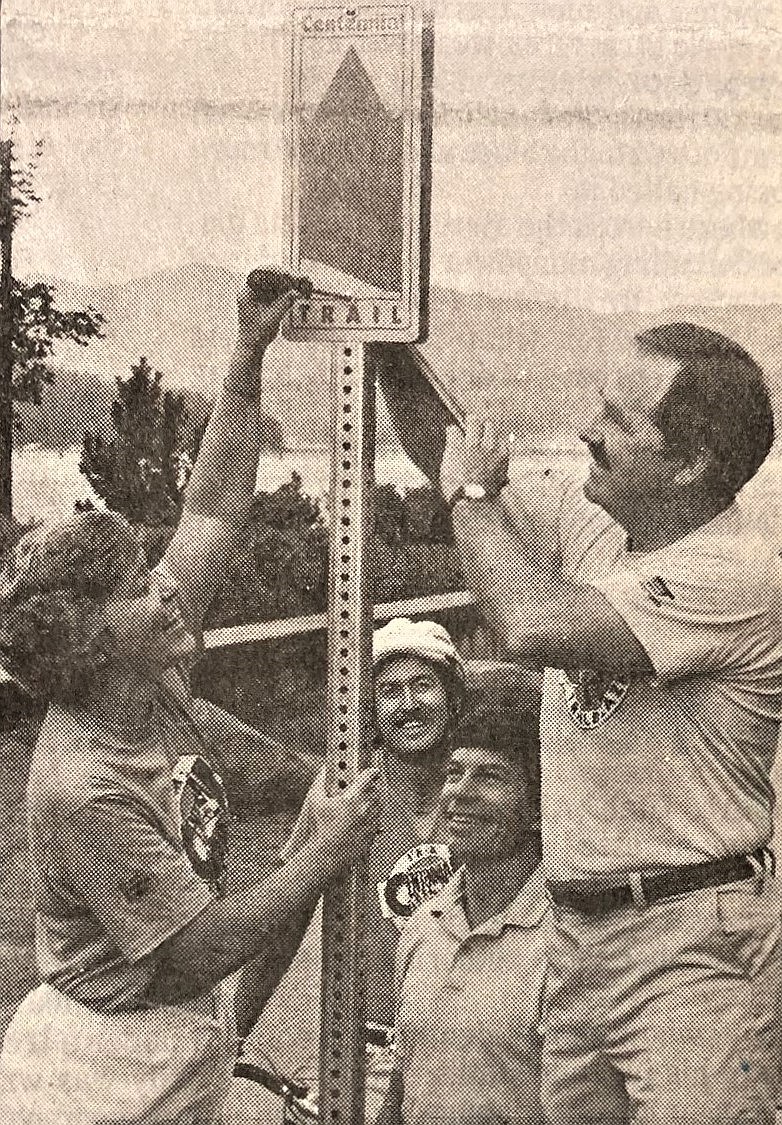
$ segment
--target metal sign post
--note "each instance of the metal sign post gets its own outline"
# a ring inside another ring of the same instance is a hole
[[[371,655],[373,612],[368,572],[368,550],[373,524],[374,446],[374,380],[365,376],[362,343],[334,345],[332,353],[332,421],[334,438],[331,465],[332,524],[328,629],[329,650],[327,696],[329,716],[326,768],[327,791],[334,792],[345,787],[370,760],[373,733]],[[367,872],[364,861],[328,889],[324,898],[319,1100],[321,1122],[341,1122],[359,1125],[364,1121],[364,1070],[366,1006],[364,935],[366,918]]]
[[[364,369],[364,341],[415,342],[425,330],[427,306],[429,179],[433,31],[417,2],[349,7],[328,3],[309,6],[292,4],[288,84],[286,197],[288,270],[309,279],[313,288],[296,302],[282,328],[290,340],[329,342],[331,346],[331,537],[329,578],[326,783],[329,793],[346,787],[370,761],[374,733],[371,660],[373,605],[367,569],[373,522],[375,416],[375,376]],[[319,1097],[321,1125],[364,1125],[365,1074],[366,972],[364,941],[367,897],[367,865],[363,862],[330,887],[324,898]]]

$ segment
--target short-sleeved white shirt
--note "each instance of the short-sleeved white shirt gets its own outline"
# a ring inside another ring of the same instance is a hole
[[[538,868],[505,911],[471,931],[462,905],[463,885],[460,872],[439,895],[419,907],[402,933],[396,959],[396,1009],[397,1063],[404,1080],[403,1116],[406,1125],[467,1125],[471,1123],[537,1125],[541,1122],[540,1081],[541,1042],[539,1032],[545,965],[547,904],[542,869]]]
[[[629,550],[624,531],[598,508],[586,501],[579,481],[566,484],[556,518],[562,574],[599,590],[640,640],[654,668],[654,675],[631,682],[581,669],[547,669],[544,679],[541,731],[544,866],[551,879],[575,879],[692,863],[753,850],[771,840],[773,795],[770,779],[782,706],[782,625],[778,558],[748,528],[735,502],[706,525],[661,550],[642,553]]]

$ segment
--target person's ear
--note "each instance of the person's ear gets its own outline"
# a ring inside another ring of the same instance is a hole
[[[713,465],[714,457],[713,452],[702,445],[697,451],[686,459],[679,462],[680,466],[673,477],[676,484],[685,487],[689,487],[696,484],[703,479]]]

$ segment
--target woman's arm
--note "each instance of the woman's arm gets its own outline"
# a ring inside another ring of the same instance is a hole
[[[165,557],[165,563],[178,585],[190,618],[189,625],[199,630],[228,558],[243,532],[254,495],[261,444],[260,416],[261,368],[266,347],[276,336],[282,319],[291,306],[295,291],[290,290],[268,305],[261,304],[246,284],[238,299],[238,337],[227,375],[208,424],[187,489],[181,518]]]
[[[313,916],[318,899],[314,898],[307,906],[270,934],[261,953],[241,969],[234,997],[234,1008],[238,1035],[242,1040],[248,1036],[291,963],[299,948]]]
[[[332,877],[368,849],[379,818],[378,770],[365,770],[348,789],[323,804],[316,834],[276,872],[257,885],[213,901],[190,922],[151,952],[153,971],[144,999],[149,1004],[173,1004],[203,993],[268,949],[278,931],[310,908]]]

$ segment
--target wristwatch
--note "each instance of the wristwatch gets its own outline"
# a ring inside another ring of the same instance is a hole
[[[490,499],[494,499],[499,495],[499,491],[490,495],[486,488],[482,484],[471,482],[466,482],[458,487],[451,497],[447,504],[448,510],[452,511],[456,504],[463,499],[466,500],[478,501]]]

